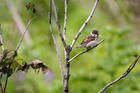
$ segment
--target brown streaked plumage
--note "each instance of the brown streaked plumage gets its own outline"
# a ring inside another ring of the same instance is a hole
[[[81,43],[82,44],[79,44],[84,46],[85,45],[91,41],[95,40],[94,36],[93,38],[92,35],[88,35]]]
[[[99,32],[97,30],[93,30],[80,44],[80,45],[75,48],[78,48],[83,47],[87,48],[92,47],[95,45],[96,45],[97,41],[98,43],[99,37]]]

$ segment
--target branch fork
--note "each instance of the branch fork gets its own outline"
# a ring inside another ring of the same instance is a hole
[[[52,36],[57,52],[57,53],[59,57],[59,63],[61,71],[61,72],[63,83],[63,93],[67,93],[69,92],[68,87],[69,80],[70,74],[69,75],[70,67],[70,61],[69,63],[70,59],[70,53],[79,36],[86,26],[92,17],[94,13],[96,8],[99,1],[100,0],[96,0],[92,10],[89,16],[85,22],[83,24],[80,29],[77,33],[71,44],[72,45],[67,45],[66,42],[66,33],[67,17],[67,10],[68,0],[65,0],[65,8],[64,21],[63,36],[62,33],[61,27],[60,25],[57,12],[54,0],[50,0],[50,9],[49,18],[50,28]],[[52,9],[52,5],[53,5],[55,17],[56,23],[58,27],[59,33],[59,35],[63,44],[64,48],[65,58],[65,75],[62,75],[63,73],[63,67],[61,66],[62,64],[60,63],[62,63],[60,59],[61,59],[60,56],[58,48],[56,44],[56,41],[54,36],[52,32],[51,21],[51,15]],[[90,50],[92,49],[87,49],[86,52]],[[97,45],[98,47],[98,44]]]

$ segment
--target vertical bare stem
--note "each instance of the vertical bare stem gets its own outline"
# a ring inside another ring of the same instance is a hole
[[[1,23],[0,25],[0,40],[2,41],[0,41],[3,52],[4,50],[3,40],[2,36],[1,29]]]
[[[65,87],[63,88],[63,93],[68,93],[69,69],[70,68],[70,63],[68,61],[69,59],[71,48],[70,47],[66,45],[66,42],[62,34],[62,31],[61,30],[60,24],[58,19],[57,10],[56,9],[55,3],[54,0],[52,0],[52,3],[54,7],[54,13],[55,13],[56,22],[59,29],[59,34],[60,34],[61,40],[62,40],[64,47],[64,51],[65,51],[65,75],[64,75],[64,86],[63,87]],[[66,11],[65,13],[65,26],[64,26],[64,29],[66,29],[66,20],[67,20],[67,13],[66,13],[67,12],[67,9],[65,11]],[[67,3],[66,1],[65,3]],[[67,1],[67,0],[66,0]],[[65,7],[66,8],[66,7]],[[66,30],[65,31],[66,31]]]
[[[59,34],[63,44],[65,49],[66,49],[67,45],[66,46],[66,41],[65,41],[63,36],[62,33],[60,24],[58,18],[57,12],[54,0],[52,0],[52,3],[54,7],[54,10],[56,22],[59,30]]]
[[[7,75],[4,87],[4,93],[6,92],[6,88],[8,80],[8,76]]]
[[[67,47],[67,49],[63,51],[65,51],[65,71],[64,82],[64,86],[63,93],[68,93],[69,91],[69,86],[68,88],[69,83],[69,79],[70,75],[69,76],[70,68],[70,63],[68,62],[69,60],[71,48]],[[65,0],[65,11],[64,24],[64,33],[63,34],[65,42],[66,40],[66,32],[67,18],[67,10],[68,0]]]
[[[92,17],[93,14],[95,10],[99,0],[96,0],[96,1],[91,12],[89,16],[85,22],[82,26],[72,42],[73,43],[69,46],[66,45],[66,31],[67,17],[67,8],[68,0],[65,0],[65,10],[64,25],[64,31],[62,36],[62,33],[60,25],[58,18],[57,12],[54,0],[52,0],[52,3],[54,7],[54,10],[56,22],[58,27],[60,36],[64,46],[65,58],[65,69],[64,82],[64,86],[63,93],[68,93],[69,91],[68,86],[70,74],[69,76],[70,66],[70,61],[69,63],[70,53],[76,41],[83,30],[86,26],[88,22],[89,22]]]
[[[70,63],[67,61],[69,61],[70,53],[69,48],[68,51],[66,53],[66,58],[65,67],[65,71],[64,82],[64,86],[63,93],[68,93],[69,91],[69,86],[68,88],[69,82],[70,73],[69,75],[70,67]]]
[[[1,79],[3,74],[1,73],[0,77],[0,81],[1,93],[4,93],[3,90]]]
[[[66,31],[67,19],[67,10],[68,0],[65,0],[65,11],[64,24],[64,32],[63,33],[64,39],[66,42]]]
[[[64,82],[64,86],[63,93],[68,93],[69,91],[69,86],[68,88],[69,82],[70,73],[69,75],[70,72],[70,63],[68,62],[70,57],[71,48],[69,46],[64,50],[65,52],[65,71]],[[65,0],[65,11],[64,24],[64,33],[63,34],[65,42],[66,40],[66,32],[67,18],[67,10],[68,0]]]
[[[1,28],[1,23],[0,25],[0,41],[2,49],[4,52],[4,48],[2,35]],[[2,78],[3,73],[1,71],[0,76],[0,81],[1,93],[3,93],[3,88],[1,80]]]
[[[21,44],[24,38],[25,34],[27,31],[29,27],[29,26],[34,18],[33,18],[29,20],[25,30],[16,48],[13,55],[10,57],[10,60],[13,60],[14,59],[17,52],[20,47]],[[6,78],[6,79],[4,87],[4,93],[6,92],[6,90],[8,79],[9,75],[8,77],[8,72]],[[12,63],[10,62],[9,62],[8,69],[9,71]]]
[[[50,22],[50,27],[51,33],[54,43],[57,53],[59,61],[61,71],[61,75],[63,83],[64,83],[64,79],[63,76],[64,76],[63,71],[62,61],[60,55],[58,47],[56,43],[56,40],[52,31],[52,27]],[[51,14],[48,14],[49,17]],[[50,21],[50,18],[49,19]]]
[[[49,21],[51,33],[54,43],[57,53],[59,61],[61,71],[61,75],[63,83],[64,85],[64,77],[63,79],[64,75],[63,69],[62,62],[59,50],[57,45],[56,40],[53,33],[52,28],[51,21],[52,7],[52,0],[50,0],[50,13],[48,13]]]

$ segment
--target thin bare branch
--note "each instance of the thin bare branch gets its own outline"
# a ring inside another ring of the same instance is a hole
[[[8,70],[7,68],[8,71],[7,73],[5,82],[4,87],[4,93],[6,93],[6,89],[8,81],[9,75],[8,73],[9,73],[10,69],[11,66],[13,61],[11,60],[15,60],[14,59],[17,55],[17,50],[19,49],[16,49],[13,54],[14,55],[11,55],[9,59],[10,61],[8,65]],[[21,41],[20,40],[20,42],[21,42]],[[19,46],[20,46],[20,45],[19,44]]]
[[[17,46],[15,50],[17,53],[17,51],[19,48],[24,38],[25,34],[27,31],[29,27],[29,26],[34,18],[33,18],[29,20],[25,30]]]
[[[3,74],[2,73],[1,71],[0,76],[0,81],[1,93],[4,93],[3,90],[1,79]]]
[[[4,48],[2,35],[1,28],[1,23],[0,25],[0,41],[2,49],[4,52]]]
[[[4,48],[2,35],[1,28],[1,23],[0,26],[0,41],[3,52],[4,52],[5,49]],[[3,75],[2,71],[0,74],[0,81],[1,93],[3,93],[3,88],[1,80]]]
[[[4,88],[4,93],[6,93],[6,89],[8,80],[8,76],[7,74],[5,83]]]
[[[65,0],[65,9],[64,22],[64,26],[63,33],[64,39],[66,42],[66,32],[67,28],[66,30],[67,24],[67,10],[68,0]],[[66,50],[64,48],[65,57],[65,61],[66,59]]]
[[[64,39],[66,42],[66,31],[67,19],[67,10],[68,0],[65,0],[65,11],[64,24],[64,32],[63,33]]]
[[[64,79],[63,76],[64,78],[64,73],[63,69],[62,62],[59,50],[57,45],[56,40],[53,33],[52,29],[51,20],[52,6],[52,0],[50,0],[50,12],[48,14],[50,27],[51,34],[53,39],[56,50],[58,56],[60,68],[61,70],[61,75],[63,83],[64,85]]]
[[[72,42],[71,47],[72,49],[77,40],[80,35],[88,23],[92,17],[94,13],[96,8],[99,1],[100,0],[96,0],[92,10],[89,16],[85,22],[83,24],[76,35]]]
[[[54,0],[52,0],[52,3],[54,7],[54,10],[56,22],[59,30],[59,34],[63,44],[65,49],[66,49],[67,45],[66,46],[66,42],[62,34],[61,28],[58,18],[57,12]]]
[[[105,40],[101,40],[97,45],[89,49],[87,49],[84,51],[79,53],[70,59],[68,62],[71,62],[72,60],[85,53],[96,47]]]
[[[29,20],[25,30],[16,48],[13,55],[10,57],[10,60],[13,60],[16,56],[18,49],[19,49],[22,42],[24,38],[25,34],[26,33],[28,29],[30,24],[31,24],[32,20],[36,17],[33,18]],[[8,72],[6,78],[6,79],[4,87],[4,93],[6,92],[6,90],[8,79]],[[10,68],[12,63],[10,62],[8,66],[8,71]]]
[[[16,25],[19,30],[21,34],[23,34],[25,30],[26,29],[21,17],[20,16],[20,15],[14,6],[14,4],[12,2],[14,1],[10,0],[4,0],[8,7],[8,8],[10,11],[12,15],[13,19],[16,24]],[[28,32],[27,32],[25,36],[25,39],[28,45],[32,45],[32,41]]]
[[[125,72],[121,75],[120,76],[120,77],[108,84],[97,93],[102,93],[108,88],[112,85],[114,84],[128,75],[132,70],[134,68],[140,57],[140,55],[138,56],[137,56],[136,60],[131,64]]]

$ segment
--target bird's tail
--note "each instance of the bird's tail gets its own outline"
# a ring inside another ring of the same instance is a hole
[[[76,48],[80,48],[84,46],[81,45],[77,45],[79,46],[76,46]]]

